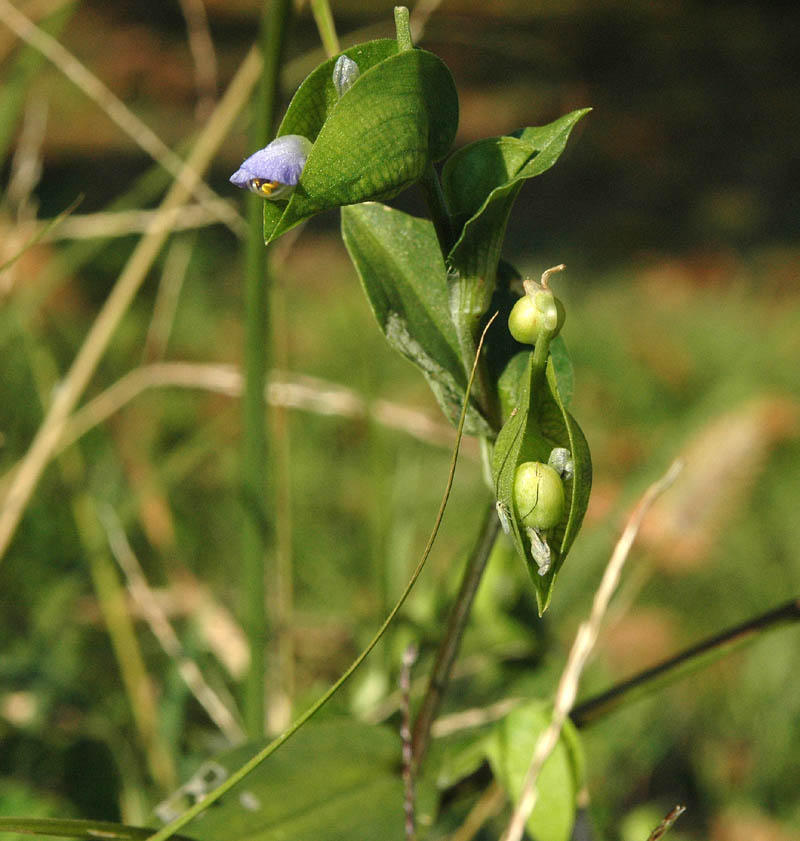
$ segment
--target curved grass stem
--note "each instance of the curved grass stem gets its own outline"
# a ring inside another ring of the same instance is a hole
[[[197,816],[240,782],[287,741],[332,698],[361,665],[379,641],[402,607],[422,571],[436,539],[452,487],[470,394],[479,356],[486,333],[494,320],[494,315],[487,324],[481,337],[472,370],[467,385],[447,480],[441,503],[430,535],[419,562],[402,594],[371,641],[341,676],[320,698],[298,717],[286,731],[259,751],[220,785],[191,807],[183,814],[152,835],[147,841],[165,841],[176,833]]]

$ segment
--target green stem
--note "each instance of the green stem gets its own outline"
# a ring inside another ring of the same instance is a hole
[[[256,196],[249,196],[247,211],[249,235],[247,240],[245,294],[245,390],[243,404],[243,454],[242,471],[244,502],[243,545],[243,618],[251,653],[250,665],[245,679],[243,711],[247,732],[253,738],[263,737],[265,722],[264,708],[265,700],[264,653],[267,634],[267,617],[265,607],[265,561],[268,538],[267,487],[268,448],[264,386],[268,366],[267,351],[269,346],[268,277],[267,257],[263,239],[263,203]],[[277,110],[279,76],[286,28],[291,10],[291,0],[273,0],[262,17],[261,41],[263,46],[264,64],[253,120],[251,139],[254,148],[262,148],[272,132]]]
[[[310,6],[325,52],[328,58],[338,54],[341,50],[330,5],[328,0],[311,0]]]
[[[598,695],[577,705],[570,716],[576,727],[585,727],[622,707],[666,686],[694,671],[757,639],[760,633],[800,620],[800,597],[759,616],[721,632],[652,667]]]
[[[445,262],[456,240],[452,218],[434,164],[430,161],[419,183],[428,208],[440,248]],[[500,427],[500,413],[485,360],[480,359],[476,378],[475,397],[484,416],[489,419],[490,424],[496,432]],[[470,317],[453,316],[460,353],[465,372],[470,370],[475,354],[477,338],[480,332],[482,312],[476,316]],[[459,301],[459,314],[465,309]],[[467,304],[468,309],[473,309]]]
[[[172,836],[241,781],[298,731],[315,713],[325,705],[358,668],[377,644],[405,602],[421,572],[433,547],[447,504],[452,487],[470,394],[478,358],[477,354],[466,388],[465,398],[458,425],[455,443],[444,493],[431,533],[420,560],[405,589],[374,637],[338,680],[292,724],[290,728],[259,751],[220,785],[209,793],[180,816],[152,835],[147,841],[165,841]],[[478,347],[479,353],[486,331],[492,322],[492,318],[487,325]]]
[[[413,42],[410,30],[410,17],[408,8],[404,6],[396,6],[394,10],[394,16],[396,31],[396,35],[399,51],[406,51],[414,48]]]
[[[415,721],[412,739],[412,749],[415,767],[420,768],[429,743],[431,726],[439,710],[450,679],[453,666],[483,572],[499,532],[500,523],[493,503],[487,511],[477,541],[464,569],[458,594],[451,608],[445,633],[440,643],[423,701]]]
[[[433,163],[429,162],[425,172],[419,182],[432,220],[442,254],[445,261],[454,243],[455,239],[451,217],[441,185]],[[471,365],[473,356],[470,356],[468,366]]]
[[[555,330],[549,331],[543,329],[539,335],[536,342],[531,360],[530,379],[530,395],[533,400],[545,376],[550,344]]]

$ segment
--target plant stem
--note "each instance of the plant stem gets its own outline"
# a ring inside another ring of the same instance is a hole
[[[419,182],[432,220],[442,254],[445,261],[455,241],[451,217],[441,185],[433,163],[429,162],[425,172]],[[472,357],[469,357],[469,364],[471,367]]]
[[[245,679],[243,711],[246,730],[253,739],[263,737],[265,724],[264,705],[265,701],[264,652],[267,633],[267,617],[265,607],[265,558],[268,538],[267,529],[269,521],[266,507],[268,451],[264,389],[269,341],[268,287],[267,257],[263,239],[262,201],[250,195],[247,210],[249,233],[246,250],[245,310],[245,390],[243,404],[243,455],[242,472],[244,503],[243,544],[243,581],[244,589],[243,622],[247,632],[251,656],[249,669]],[[254,111],[251,136],[254,149],[265,145],[274,125],[277,107],[279,74],[286,28],[291,10],[290,0],[273,0],[262,17],[261,41],[264,59],[263,69]]]
[[[404,6],[396,6],[394,9],[394,16],[398,46],[399,51],[406,51],[414,48],[413,42],[410,30],[410,17],[408,8]]]
[[[429,743],[431,726],[440,708],[450,677],[452,669],[469,616],[476,592],[499,531],[500,523],[493,504],[488,508],[476,543],[464,569],[458,594],[451,608],[444,637],[440,643],[425,695],[414,725],[412,744],[415,767],[420,767]]]
[[[697,669],[717,660],[747,643],[753,642],[760,633],[800,620],[800,597],[759,616],[719,633],[636,675],[604,692],[577,705],[572,712],[571,718],[576,727],[585,727],[622,707],[666,686]]]
[[[330,5],[329,0],[311,0],[310,4],[315,23],[327,57],[330,58],[339,53],[341,50]]]
[[[419,182],[427,205],[445,263],[456,239],[451,215],[434,164],[429,162],[425,172]],[[462,308],[459,303],[459,316],[454,316],[453,319],[465,372],[470,370],[477,345],[477,337],[480,332],[480,322],[483,312],[471,317],[461,317]],[[483,414],[496,432],[500,426],[499,410],[485,361],[481,358],[476,375],[475,396]]]

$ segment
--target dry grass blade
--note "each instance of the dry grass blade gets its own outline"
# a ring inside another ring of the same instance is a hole
[[[198,121],[206,119],[213,109],[216,97],[218,67],[215,48],[210,33],[206,11],[203,0],[178,0],[187,26],[188,41],[195,68],[195,82],[198,98],[196,113]]]
[[[109,506],[105,506],[98,511],[106,532],[111,550],[125,576],[129,592],[141,611],[142,615],[165,652],[175,663],[179,673],[189,689],[212,720],[231,743],[238,743],[244,740],[244,732],[235,717],[207,682],[197,664],[186,654],[180,641],[161,606],[148,585],[138,560],[135,555],[115,511]]]
[[[144,233],[152,227],[159,210],[127,210],[121,211],[74,215],[64,220],[54,229],[52,219],[42,224],[42,228],[37,235],[42,242],[51,242],[67,240],[101,239],[127,236]],[[194,204],[183,207],[179,217],[174,221],[173,231],[190,230],[216,224],[218,216],[204,205]]]
[[[206,168],[250,94],[260,72],[260,60],[256,51],[250,51],[193,150],[185,168],[185,177],[175,182],[166,195],[151,227],[138,244],[92,326],[71,367],[57,390],[47,413],[6,494],[0,513],[0,560],[5,553],[31,496],[46,466],[56,450],[68,418],[91,378],[113,334],[170,233],[173,220],[177,217],[190,192],[189,186],[199,180],[199,173]]]
[[[520,798],[504,835],[502,841],[520,841],[526,825],[536,803],[537,793],[536,784],[541,770],[557,743],[565,721],[574,704],[581,675],[594,646],[611,598],[616,588],[626,560],[645,515],[655,500],[675,479],[682,468],[682,462],[675,461],[663,477],[648,488],[631,513],[620,538],[614,549],[594,598],[589,618],[580,625],[557,689],[553,713],[549,726],[544,730],[537,741],[526,775]]]
[[[7,0],[0,0],[0,19],[24,41],[38,50],[90,98],[135,142],[167,171],[238,236],[244,236],[246,232],[245,223],[237,211],[230,205],[222,200],[201,180],[191,164],[187,164],[176,154],[108,88],[54,38],[38,27]]]
[[[83,197],[79,195],[71,204],[55,217],[49,220],[46,225],[33,234],[19,249],[13,256],[0,265],[0,273],[1,273],[12,267],[25,253],[29,249],[35,245],[44,238],[51,230],[56,229],[60,226],[82,201]],[[4,288],[2,291],[7,292]]]
[[[376,422],[436,446],[451,446],[454,438],[453,429],[422,411],[384,400],[371,403],[358,393],[341,385],[316,378],[272,370],[269,375],[266,398],[271,405],[302,410],[318,414],[361,420],[371,416]],[[65,425],[62,438],[58,446],[59,451],[70,445],[147,390],[154,388],[174,387],[205,390],[233,397],[241,396],[243,385],[241,373],[234,366],[222,364],[178,362],[162,362],[139,367],[132,370],[72,415]]]

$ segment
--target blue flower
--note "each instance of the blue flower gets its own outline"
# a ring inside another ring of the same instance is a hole
[[[299,179],[313,144],[305,137],[290,134],[276,138],[269,144],[246,159],[230,178],[230,182],[243,189],[247,189],[263,198],[270,199],[286,198],[293,190]]]

